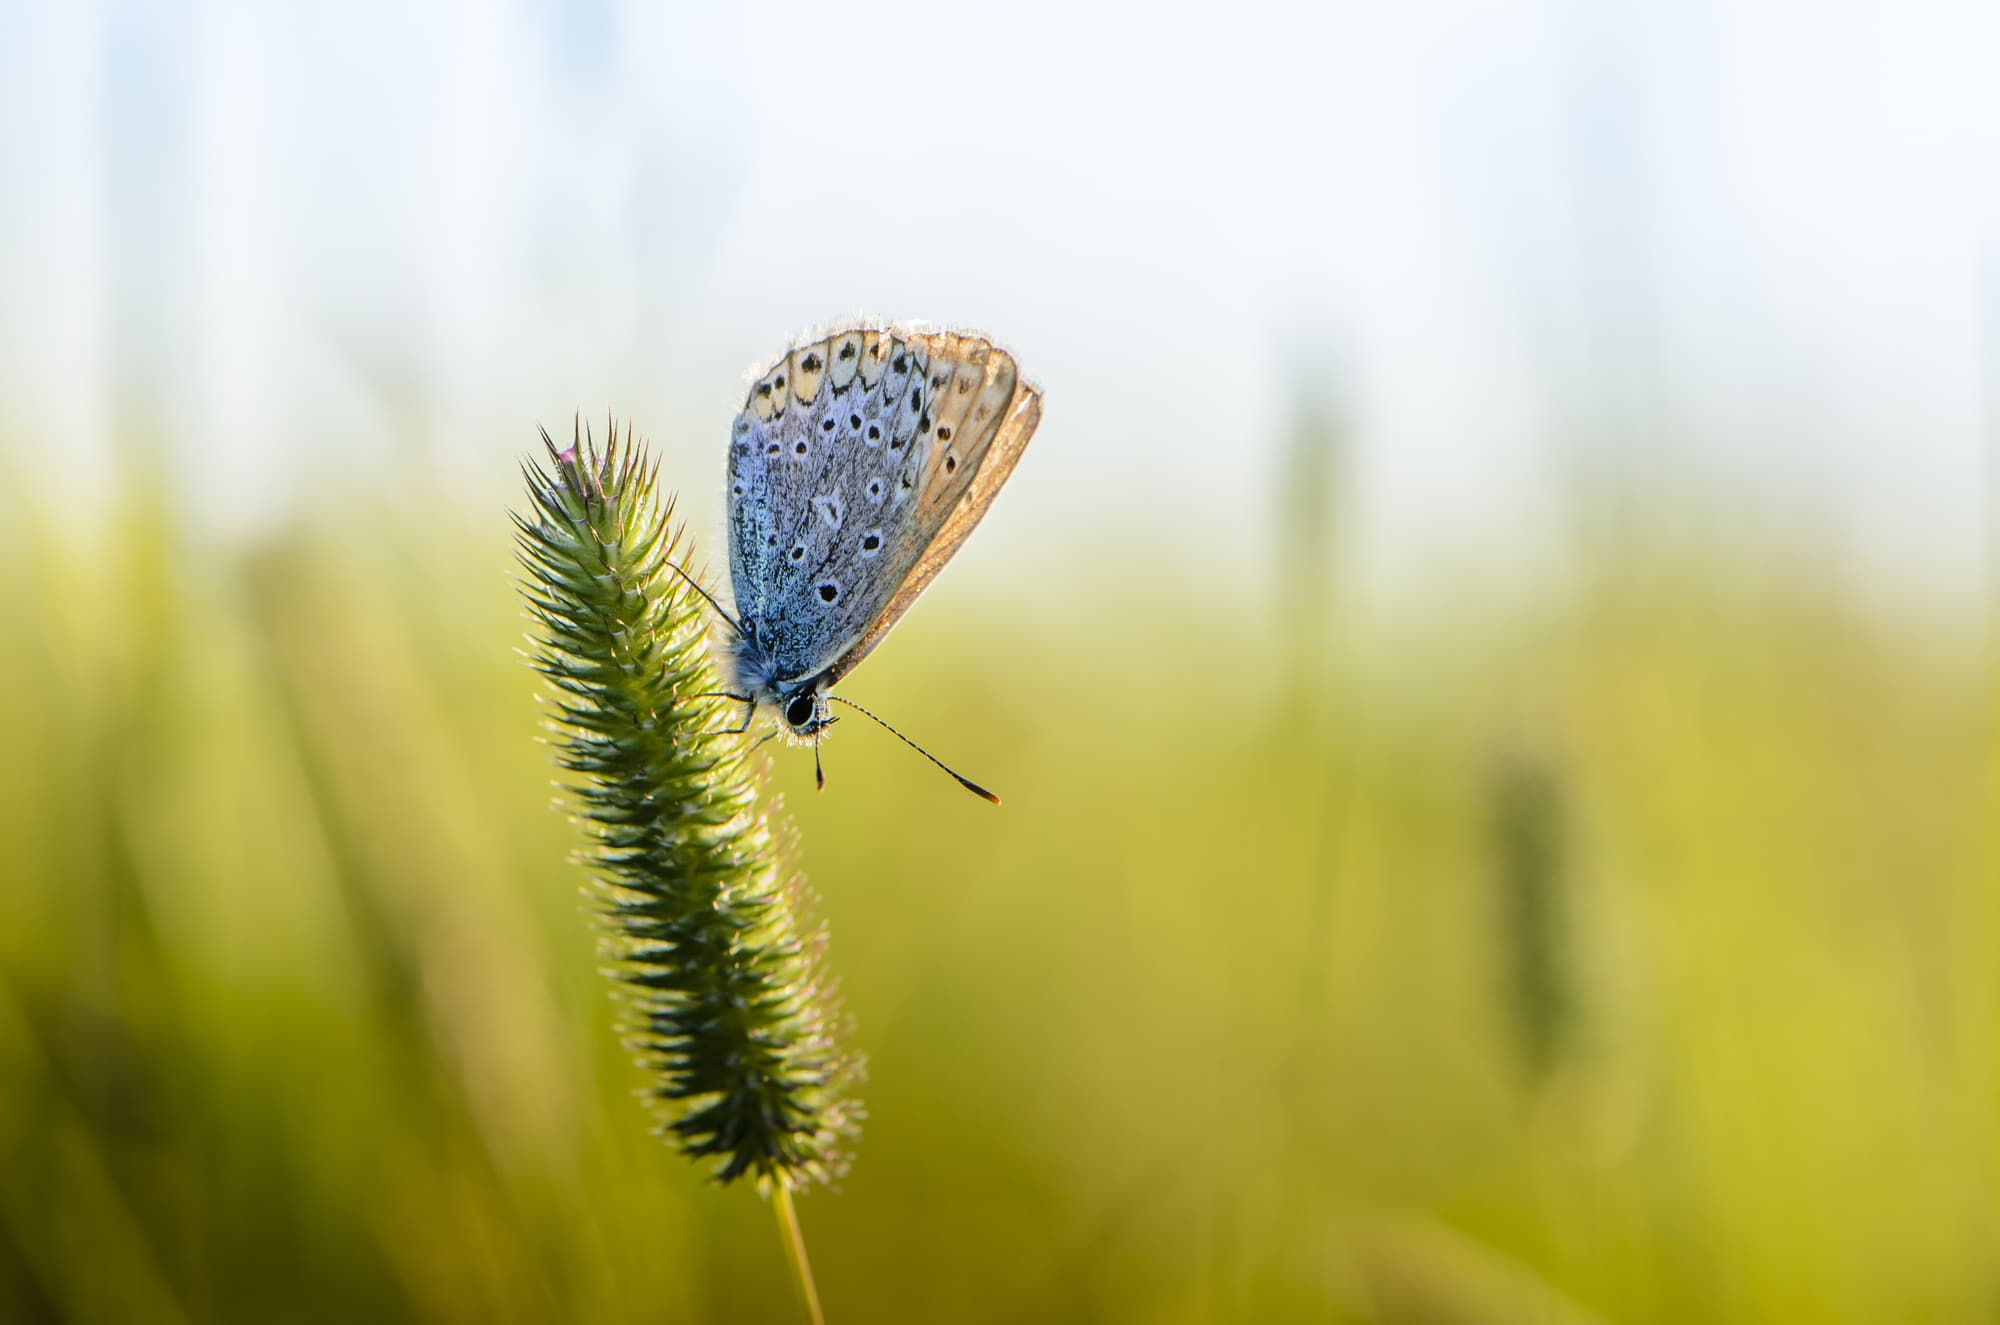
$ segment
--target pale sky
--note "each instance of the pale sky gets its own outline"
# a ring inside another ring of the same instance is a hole
[[[750,367],[804,327],[852,312],[974,326],[1006,340],[1048,396],[1043,432],[968,559],[996,567],[1024,547],[1085,548],[1106,536],[1192,544],[1224,574],[1267,572],[1278,460],[1301,380],[1332,380],[1347,425],[1356,557],[1381,580],[1457,557],[1543,556],[1557,470],[1613,433],[1645,472],[1705,474],[1742,517],[1807,521],[1835,532],[1855,568],[1893,583],[1959,594],[1980,582],[1992,492],[1980,411],[2000,313],[2000,7],[1975,3],[1491,3],[939,7],[540,5],[0,3],[0,448],[62,438],[14,465],[61,462],[101,481],[119,418],[145,418],[203,516],[229,528],[282,517],[298,491],[330,478],[358,481],[413,434],[443,454],[476,500],[505,500],[535,424],[615,411],[660,443],[698,518],[718,528],[724,433]]]

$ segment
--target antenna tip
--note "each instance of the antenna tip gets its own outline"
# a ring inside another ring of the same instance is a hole
[[[1001,805],[1001,798],[996,794],[960,776],[959,781],[964,787],[995,806]]]

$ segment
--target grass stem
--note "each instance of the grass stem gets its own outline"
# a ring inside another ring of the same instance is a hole
[[[789,1189],[781,1182],[773,1185],[772,1203],[795,1283],[800,1295],[810,1325],[825,1325],[803,1237]]]

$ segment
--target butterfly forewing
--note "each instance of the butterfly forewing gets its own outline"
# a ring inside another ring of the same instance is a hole
[[[854,668],[881,641],[940,572],[978,524],[1019,459],[1040,421],[1040,393],[1024,382],[1012,393],[996,433],[982,449],[971,479],[949,504],[943,522],[932,534],[884,606],[860,636],[833,664],[829,678],[836,680]]]
[[[795,678],[848,671],[881,639],[968,535],[1024,447],[1039,416],[1038,393],[1020,380],[1012,357],[977,336],[851,326],[801,344],[758,377],[731,431],[729,508],[731,571],[739,613],[776,660],[779,676]]]

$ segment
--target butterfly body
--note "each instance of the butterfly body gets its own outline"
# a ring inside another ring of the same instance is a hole
[[[1008,353],[979,336],[868,324],[845,326],[804,338],[758,375],[730,432],[728,517],[731,578],[738,612],[731,661],[740,693],[761,709],[773,709],[794,740],[813,741],[831,721],[827,692],[880,642],[971,533],[1019,458],[1039,419],[1040,397]]]

